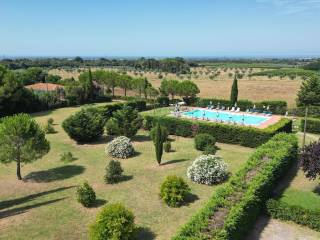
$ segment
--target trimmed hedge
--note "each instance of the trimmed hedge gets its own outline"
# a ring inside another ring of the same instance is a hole
[[[292,132],[292,120],[284,118],[279,121],[279,122],[264,129],[260,129],[252,127],[240,126],[229,125],[222,123],[205,122],[201,121],[191,120],[178,118],[167,116],[156,116],[148,115],[144,116],[145,120],[145,125],[146,129],[150,130],[156,123],[160,123],[161,125],[166,127],[171,135],[175,135],[179,136],[188,137],[194,136],[194,130],[192,129],[197,129],[197,133],[207,133],[211,135],[215,138],[217,142],[233,144],[236,144],[248,147],[256,147],[268,141],[271,137],[280,132],[285,132],[289,133]]]
[[[309,106],[308,109],[308,116],[311,117],[316,118],[320,118],[320,106]],[[289,109],[289,114],[292,115],[300,117],[304,117],[305,115],[305,107],[296,107],[298,108]]]
[[[320,132],[320,119],[316,119],[308,118],[307,121],[307,126],[306,130],[308,133],[312,133],[319,134]],[[300,130],[303,131],[304,129],[304,119],[301,119],[300,124]]]
[[[173,240],[199,240],[203,239],[236,240],[245,238],[246,234],[251,228],[263,207],[266,201],[270,196],[279,179],[285,174],[293,162],[297,160],[298,150],[298,142],[296,136],[282,133],[275,136],[269,141],[258,148],[251,156],[243,168],[237,172],[234,176],[232,176],[228,183],[218,188],[205,206],[195,215],[190,220],[187,224],[183,226]],[[218,215],[217,219],[214,219],[216,213]]]
[[[287,221],[292,221],[298,224],[300,224],[308,227],[317,231],[320,231],[320,212],[314,211],[309,210],[299,206],[291,205],[290,205],[279,200],[270,199],[269,201],[268,199],[266,206],[267,212],[271,217],[282,220]]]
[[[247,100],[240,100],[238,101],[237,102],[237,106],[244,110],[248,109],[253,107],[253,105],[256,105],[256,109],[263,111],[263,106],[269,106],[269,110],[275,114],[285,114],[287,110],[287,102],[283,101],[270,101],[254,102]],[[195,102],[195,106],[200,107],[207,107],[211,101],[213,105],[216,106],[220,103],[220,106],[231,107],[233,105],[230,100],[220,99],[198,99],[196,103]]]

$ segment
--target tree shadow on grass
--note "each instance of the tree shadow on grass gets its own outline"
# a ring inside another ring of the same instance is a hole
[[[184,162],[189,160],[187,159],[176,159],[174,160],[168,161],[161,164],[162,166],[167,165],[174,164],[175,163],[179,163]]]
[[[104,145],[113,140],[114,138],[114,136],[106,135],[108,136],[104,135],[102,136],[98,139],[94,141],[90,142],[77,142],[77,144],[82,145],[97,145],[104,144]]]
[[[24,181],[37,182],[49,182],[58,181],[70,178],[83,173],[85,169],[83,166],[73,165],[65,165],[67,166],[63,166],[54,168],[48,170],[32,172],[27,175],[24,177]]]
[[[0,210],[28,202],[40,197],[54,193],[66,190],[72,188],[76,187],[74,186],[70,186],[68,187],[62,187],[46,191],[33,194],[19,198],[9,200],[0,202]]]
[[[190,193],[186,196],[184,204],[187,205],[191,204],[200,199],[199,198],[197,195]]]
[[[297,174],[299,169],[299,162],[297,159],[296,162],[294,162],[290,168],[290,169],[287,170],[287,174],[281,179],[278,185],[274,190],[273,193],[273,197],[277,199],[281,198],[281,197],[283,193],[290,185],[290,184],[293,180]]]
[[[90,208],[97,208],[106,204],[108,202],[104,199],[96,199],[96,200]]]
[[[0,219],[16,215],[21,214],[31,209],[39,207],[50,204],[60,201],[66,198],[58,198],[60,199],[56,199],[34,204],[21,207],[15,208],[0,212]]]
[[[151,240],[155,239],[156,235],[149,229],[151,228],[143,227],[138,227],[136,231],[135,237],[137,237],[134,239],[145,240]]]
[[[318,185],[313,189],[313,193],[314,193],[320,196],[320,185]]]
[[[136,135],[132,137],[132,141],[135,142],[142,142],[151,141],[151,140],[150,136],[144,135]]]

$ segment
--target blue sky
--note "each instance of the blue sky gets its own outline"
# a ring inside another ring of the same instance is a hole
[[[169,0],[86,0],[53,0],[49,1],[37,0],[0,0],[0,56],[142,56],[283,56],[320,55],[320,0]]]

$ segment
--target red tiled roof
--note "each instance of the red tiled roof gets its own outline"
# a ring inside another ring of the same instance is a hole
[[[38,83],[34,84],[25,86],[26,88],[38,91],[54,91],[60,88],[61,89],[65,88],[64,87],[63,85],[48,83]]]

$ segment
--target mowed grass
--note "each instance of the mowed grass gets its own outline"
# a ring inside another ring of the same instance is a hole
[[[306,178],[304,173],[301,169],[296,166],[288,173],[287,177],[288,178],[284,180],[284,184],[287,186],[280,198],[282,202],[283,201],[291,205],[295,205],[303,207],[312,210],[316,211],[320,211],[320,190],[319,179],[314,180],[310,180]],[[310,142],[317,141],[320,137],[320,135],[311,134],[307,134],[306,140],[306,144],[309,144]],[[297,134],[299,139],[300,147],[302,144],[303,134],[300,132]]]
[[[1,165],[0,172],[0,239],[88,239],[88,226],[94,219],[97,213],[104,204],[120,202],[133,211],[136,222],[140,228],[139,239],[161,239],[166,240],[173,236],[181,225],[188,221],[191,216],[200,208],[214,192],[216,186],[208,186],[192,183],[186,177],[186,169],[200,153],[194,149],[193,139],[171,136],[173,151],[169,153],[164,153],[162,166],[158,166],[155,157],[153,145],[146,131],[140,131],[133,139],[133,144],[138,154],[132,158],[120,160],[127,180],[112,186],[104,183],[105,166],[111,158],[105,154],[105,147],[110,138],[106,136],[96,143],[79,145],[69,138],[61,127],[62,121],[71,114],[78,111],[80,107],[60,109],[45,113],[35,114],[35,119],[43,125],[49,117],[54,118],[56,134],[46,135],[52,146],[49,154],[34,163],[23,166],[22,173],[25,181],[21,182],[16,179],[14,164]],[[192,189],[193,196],[187,205],[180,208],[169,208],[159,199],[159,186],[166,176],[173,174],[184,177]],[[253,149],[224,144],[218,144],[220,149],[217,154],[224,158],[233,173],[244,164]],[[95,206],[87,209],[77,203],[75,194],[77,185],[83,182],[87,180],[96,192],[98,200]],[[66,151],[71,151],[75,158],[71,163],[60,162],[60,155]]]

